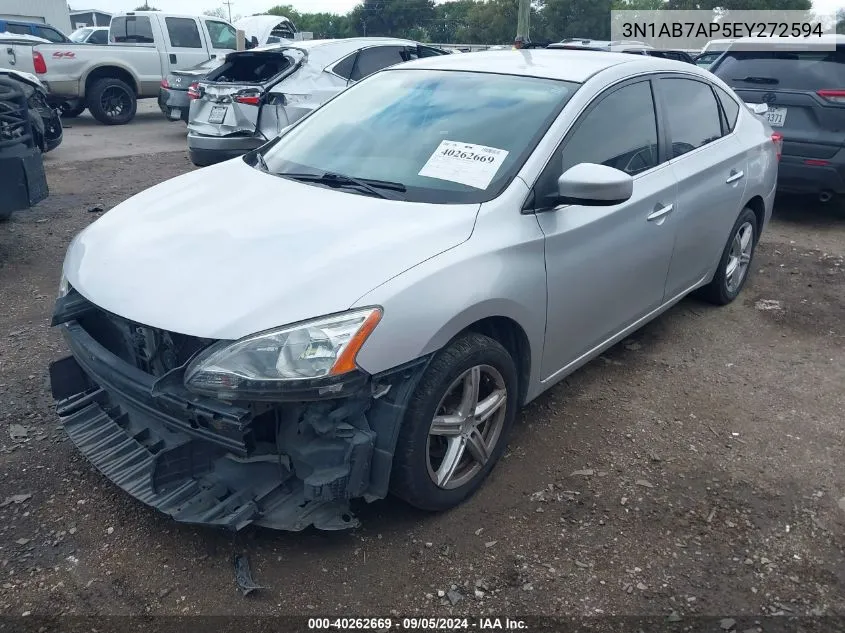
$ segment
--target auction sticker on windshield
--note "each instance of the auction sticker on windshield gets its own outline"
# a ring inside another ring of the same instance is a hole
[[[487,189],[509,152],[505,150],[474,144],[443,140],[420,171],[418,175],[459,183],[479,189]]]

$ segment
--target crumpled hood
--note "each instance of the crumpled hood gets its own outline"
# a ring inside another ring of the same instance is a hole
[[[70,245],[63,270],[70,284],[90,301],[104,309],[138,323],[198,337],[236,339],[255,332],[348,309],[365,294],[396,275],[470,238],[479,205],[441,205],[392,201],[309,185],[262,173],[237,158],[160,183],[117,206],[80,233]]]

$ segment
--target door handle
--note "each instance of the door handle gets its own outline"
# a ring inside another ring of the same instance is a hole
[[[170,53],[169,58],[171,64],[176,64],[177,62],[177,57],[175,54],[171,54]]]
[[[7,48],[7,54],[9,57],[9,61],[10,65],[16,65],[16,54],[14,48],[9,47],[11,48]]]
[[[653,221],[659,219],[672,212],[673,208],[673,204],[662,206],[659,203],[655,208],[647,217],[647,221]]]
[[[737,181],[744,177],[744,172],[740,171],[741,172],[736,172],[732,170],[730,176],[726,179],[726,183],[729,184]]]

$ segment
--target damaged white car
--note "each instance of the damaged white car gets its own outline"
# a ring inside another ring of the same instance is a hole
[[[380,70],[403,62],[425,57],[443,55],[445,51],[411,41],[386,38],[351,38],[331,40],[313,40],[253,49],[229,54],[223,65],[192,85],[188,93],[191,100],[188,125],[188,150],[191,161],[197,166],[206,166],[241,155],[273,139],[286,127],[358,81]]]

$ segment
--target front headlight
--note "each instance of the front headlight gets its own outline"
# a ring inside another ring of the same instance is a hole
[[[201,353],[187,368],[184,381],[187,389],[227,399],[260,400],[278,400],[281,393],[304,386],[305,382],[316,381],[331,392],[341,391],[342,383],[330,380],[356,370],[355,356],[382,316],[380,308],[368,308],[321,318],[253,335],[234,342],[221,342]]]

